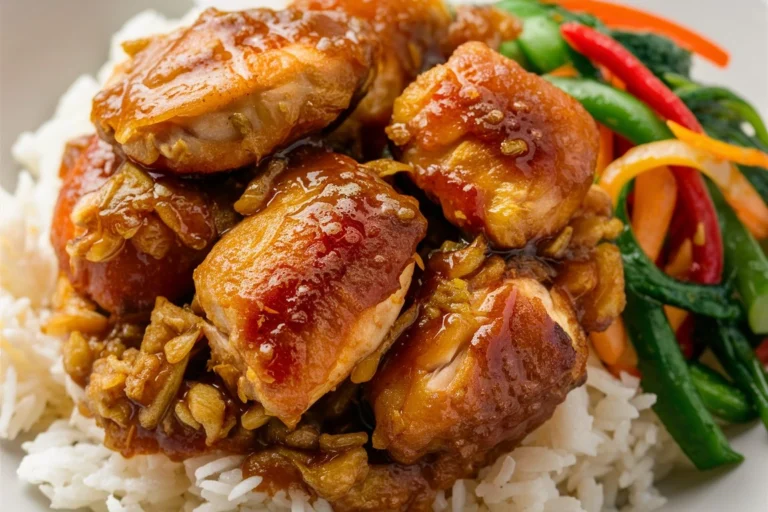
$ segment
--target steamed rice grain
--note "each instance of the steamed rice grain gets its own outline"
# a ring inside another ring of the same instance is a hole
[[[0,348],[0,437],[8,440],[33,429],[41,432],[23,447],[27,454],[17,471],[20,480],[37,485],[55,508],[119,512],[184,510],[188,512],[245,511],[331,511],[329,503],[293,490],[271,497],[260,491],[261,477],[242,478],[240,467],[243,457],[212,454],[176,463],[161,455],[136,456],[128,460],[102,446],[103,434],[93,421],[80,415],[73,406],[83,391],[66,376],[61,365],[60,341],[41,332],[58,267],[48,239],[51,215],[59,187],[58,168],[64,146],[68,139],[94,131],[89,119],[91,98],[125,55],[119,42],[169,30],[195,19],[198,9],[181,20],[169,20],[151,10],[135,16],[113,39],[109,61],[96,77],[79,77],[62,98],[53,118],[33,133],[22,134],[12,152],[23,168],[15,194],[0,189]],[[654,489],[654,480],[665,475],[681,457],[678,448],[650,409],[656,396],[640,392],[638,379],[627,375],[614,379],[594,357],[590,358],[587,385],[571,392],[549,421],[526,438],[522,445],[482,471],[476,481],[458,480],[450,491],[438,493],[432,509],[436,511],[464,511],[597,512],[605,510],[648,511],[660,508],[666,500]],[[224,1],[198,0],[202,8],[213,4],[232,9],[264,4],[277,8],[282,2],[235,0]]]

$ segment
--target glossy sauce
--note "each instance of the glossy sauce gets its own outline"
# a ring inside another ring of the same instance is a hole
[[[229,331],[231,349],[236,351],[255,375],[262,394],[259,400],[263,402],[270,396],[276,401],[264,404],[267,409],[278,407],[288,415],[279,417],[288,422],[314,401],[309,399],[317,386],[324,386],[338,361],[346,361],[366,340],[353,341],[360,315],[382,302],[400,288],[399,277],[411,260],[416,246],[425,234],[426,223],[414,199],[398,194],[388,185],[350,159],[336,154],[315,151],[290,158],[289,169],[275,181],[272,196],[261,210],[246,219],[219,242],[206,260],[195,272],[195,281],[202,306],[221,330]]]
[[[591,118],[577,102],[538,76],[529,73],[481,43],[467,43],[457,49],[447,63],[421,75],[397,100],[393,120],[387,130],[390,138],[399,148],[402,160],[416,167],[415,183],[431,197],[439,202],[447,219],[471,235],[485,233],[498,249],[521,248],[534,239],[553,235],[562,229],[580,205],[592,181],[598,142],[596,126]]]
[[[172,410],[168,411],[164,420],[154,429],[149,430],[139,425],[138,412],[140,404],[132,403],[133,413],[127,426],[123,427],[109,420],[98,420],[100,425],[105,429],[105,445],[112,450],[120,452],[124,457],[158,453],[166,454],[171,460],[180,461],[216,450],[232,453],[246,454],[267,445],[263,433],[246,431],[235,425],[227,437],[218,441],[212,446],[206,446],[206,432],[201,428],[196,430],[180,422],[174,415]],[[188,372],[182,385],[172,403],[184,398],[192,383],[203,381],[217,388],[225,400],[228,415],[232,415],[238,418],[247,409],[237,398],[230,395],[225,386],[211,373]]]
[[[253,163],[307,134],[326,127],[354,103],[365,90],[372,76],[372,62],[378,47],[366,25],[341,13],[259,9],[231,12],[207,9],[191,27],[128,44],[132,57],[94,99],[92,119],[105,138],[113,138],[122,145],[129,156],[147,166],[183,173],[220,172]]]
[[[208,195],[202,190],[215,190],[217,187],[204,187],[195,182],[183,182],[177,179],[153,175],[153,179],[168,192],[169,196],[152,199],[177,215],[171,219],[181,234],[190,239],[200,236],[202,251],[188,247],[175,237],[168,252],[159,260],[138,250],[131,242],[126,243],[112,259],[96,262],[77,256],[71,258],[67,251],[67,244],[82,235],[82,230],[74,225],[71,217],[73,209],[85,194],[98,192],[114,174],[118,172],[125,161],[122,155],[97,137],[93,136],[86,147],[80,138],[66,150],[61,172],[63,182],[54,212],[51,234],[51,241],[59,261],[59,268],[69,279],[78,292],[91,299],[108,312],[121,315],[150,310],[156,297],[162,295],[173,301],[186,297],[192,291],[192,270],[204,257],[218,233],[216,223],[217,217],[226,218],[224,210],[231,209],[231,200],[226,193]],[[115,219],[121,219],[125,212],[115,212]],[[236,192],[237,187],[230,183],[226,189]]]
[[[504,441],[517,442],[546,419],[572,388],[581,384],[585,375],[586,348],[584,336],[566,299],[554,293],[549,299],[547,290],[529,277],[511,277],[502,262],[500,270],[491,272],[492,261],[475,268],[457,255],[467,250],[456,253],[436,253],[429,261],[419,301],[422,306],[420,317],[400,338],[387,355],[384,363],[367,387],[368,396],[374,408],[377,424],[372,446],[388,451],[396,461],[411,464],[431,453],[438,454],[441,465],[452,460],[482,465],[489,450]],[[454,478],[463,478],[460,467]]]

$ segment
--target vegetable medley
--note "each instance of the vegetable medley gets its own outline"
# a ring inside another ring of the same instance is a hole
[[[502,44],[501,51],[577,99],[601,126],[601,165],[598,183],[613,199],[617,217],[626,224],[617,241],[624,262],[628,304],[622,317],[603,333],[592,333],[591,340],[602,361],[616,372],[626,371],[641,376],[643,388],[659,397],[654,409],[683,450],[700,470],[743,460],[730,447],[713,416],[728,423],[744,423],[759,417],[768,429],[768,337],[768,261],[765,250],[768,233],[768,131],[756,109],[729,89],[697,83],[690,75],[693,53],[723,67],[728,63],[728,53],[703,37],[671,22],[631,8],[590,0],[565,0],[547,4],[531,0],[504,0],[498,5],[523,19],[523,32],[518,41]],[[699,361],[709,349],[724,370],[724,375]]]

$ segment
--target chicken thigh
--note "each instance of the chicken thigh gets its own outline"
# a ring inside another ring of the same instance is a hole
[[[79,293],[91,299],[108,312],[120,315],[151,310],[157,296],[162,296],[174,301],[187,296],[192,291],[192,271],[203,259],[217,237],[238,220],[228,197],[232,183],[226,181],[216,184],[152,176],[146,171],[128,162],[108,144],[95,136],[70,144],[61,167],[62,186],[54,212],[51,234],[51,241],[59,261],[60,269]]]
[[[394,189],[349,158],[337,154],[313,151],[290,157],[283,171],[274,180],[271,194],[264,206],[225,235],[195,272],[197,298],[207,316],[220,332],[207,332],[217,370],[226,380],[236,376],[233,386],[242,400],[258,400],[270,415],[293,427],[311,404],[346,378],[356,363],[376,350],[400,311],[411,280],[416,246],[425,234],[426,224],[415,199],[398,194]]]
[[[386,143],[386,137],[383,131],[390,119],[394,101],[411,81],[422,71],[442,60],[440,45],[446,34],[451,17],[443,0],[294,0],[293,6],[302,9],[341,11],[369,22],[374,29],[380,41],[382,51],[377,62],[377,75],[370,90],[362,100],[350,118],[335,136],[347,142],[368,146],[362,150],[369,156],[376,156],[376,149],[380,151]]]
[[[171,33],[131,42],[123,46],[132,58],[120,67],[104,89],[93,100],[92,119],[103,138],[120,144],[128,157],[146,166],[181,173],[208,173],[232,169],[256,162],[305,135],[325,128],[356,103],[366,90],[375,70],[373,65],[379,46],[366,23],[338,12],[310,12],[294,9],[275,12],[264,8],[230,13],[208,8],[192,26]]]
[[[390,138],[399,149],[401,160],[414,166],[416,184],[441,205],[446,219],[470,234],[484,233],[497,248],[508,249],[524,247],[531,240],[554,235],[564,227],[581,204],[593,180],[598,147],[598,132],[594,121],[578,102],[543,79],[522,69],[517,63],[502,56],[483,43],[475,42],[460,46],[445,65],[438,66],[421,75],[396,101],[392,122],[387,130]]]
[[[461,465],[484,464],[486,454],[502,442],[516,443],[548,418],[570,390],[582,384],[586,377],[587,347],[584,334],[566,295],[555,289],[549,290],[539,282],[540,270],[535,262],[506,264],[498,255],[487,258],[485,245],[480,238],[466,248],[434,253],[428,263],[418,301],[421,315],[397,342],[368,386],[368,394],[376,419],[373,447],[386,450],[398,462],[412,464],[428,454],[443,455],[445,464],[459,468],[452,478],[469,477]]]

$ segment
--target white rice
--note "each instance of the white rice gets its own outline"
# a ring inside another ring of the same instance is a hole
[[[48,241],[51,214],[59,187],[58,168],[64,144],[71,138],[94,131],[89,121],[91,99],[117,62],[125,58],[118,42],[172,29],[195,18],[198,10],[179,20],[169,20],[150,10],[131,19],[114,38],[109,61],[96,77],[81,76],[63,96],[53,118],[35,132],[22,134],[13,149],[14,156],[24,168],[13,195],[0,189],[0,319],[0,438],[11,439],[32,429],[41,433],[22,447],[27,453],[18,470],[20,480],[37,485],[50,500],[52,508],[120,512],[183,510],[188,512],[243,511],[331,511],[330,504],[291,490],[272,497],[259,491],[260,477],[243,478],[239,467],[243,456],[208,455],[176,464],[160,454],[126,459],[102,446],[103,434],[93,421],[80,416],[72,405],[83,392],[62,371],[59,340],[41,333],[57,271],[56,261]],[[620,381],[604,370],[595,358],[590,358],[588,385],[571,392],[549,421],[531,435],[519,447],[482,471],[477,480],[458,481],[449,492],[439,492],[433,510],[557,512],[648,511],[661,507],[665,501],[654,487],[654,481],[664,476],[682,455],[650,409],[656,396],[641,393],[638,380],[625,374]],[[201,6],[216,4],[230,9],[260,4],[274,6],[282,2],[243,0],[198,0]]]

